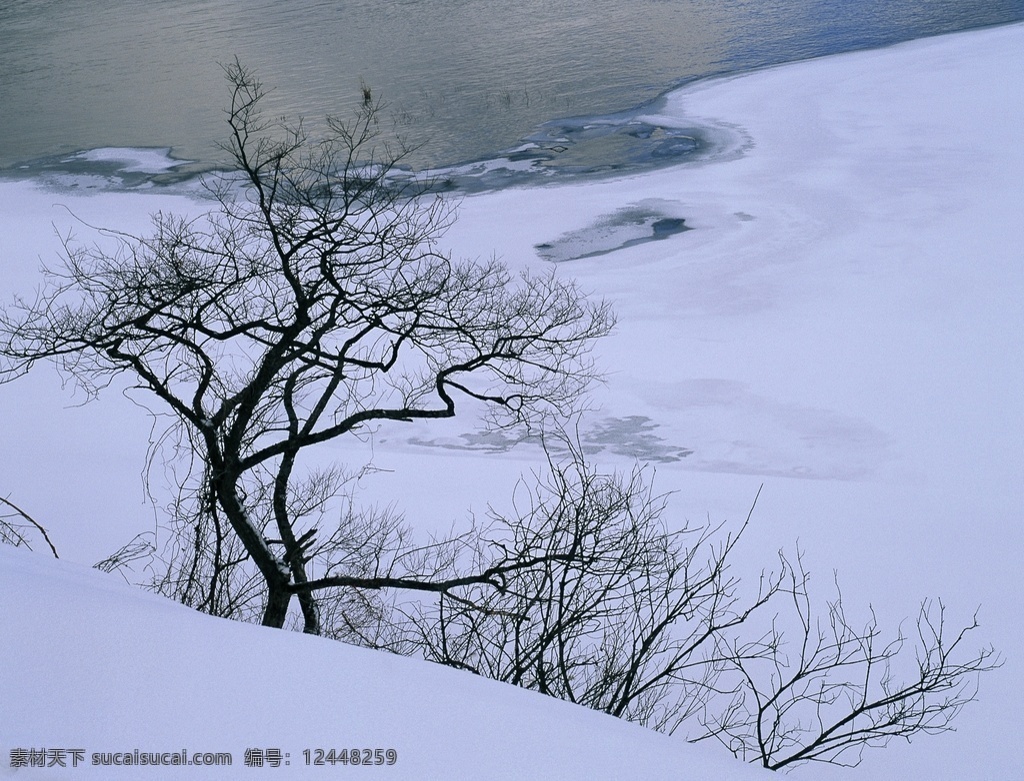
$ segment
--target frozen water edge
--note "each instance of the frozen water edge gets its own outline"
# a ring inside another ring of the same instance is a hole
[[[127,173],[139,173],[160,174],[183,165],[190,161],[177,160],[172,157],[171,148],[151,149],[141,149],[106,147],[80,152],[65,159],[69,163],[79,162],[106,163],[115,165],[119,171]]]
[[[144,148],[102,147],[28,161],[0,170],[0,181],[30,181],[37,186],[53,191],[92,193],[107,192],[130,192],[144,190],[161,190],[165,192],[181,192],[196,191],[199,176],[212,168],[194,161],[177,159],[170,148]]]
[[[736,146],[727,128],[678,126],[645,116],[664,102],[663,98],[619,114],[550,121],[514,149],[501,151],[489,157],[418,172],[395,168],[396,179],[421,182],[426,192],[449,192],[461,195],[501,190],[505,188],[603,179],[717,157]],[[159,189],[165,192],[197,192],[200,178],[218,169],[214,163],[176,159],[170,148],[99,148],[28,161],[0,170],[0,179],[31,179],[39,185],[60,191],[111,192]]]

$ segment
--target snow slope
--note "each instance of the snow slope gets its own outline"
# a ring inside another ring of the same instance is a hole
[[[4,546],[0,551],[0,616],[6,640],[0,648],[0,778],[250,778],[264,773],[276,778],[366,777],[423,781],[447,779],[550,779],[554,781],[639,778],[688,780],[765,778],[769,773],[596,712],[443,667],[314,638],[211,618],[166,600],[136,592],[114,577]],[[232,767],[108,767],[92,765],[92,753],[130,753],[137,749],[144,752],[232,753]],[[393,766],[307,765],[304,751],[356,748],[394,749],[399,757]],[[15,748],[84,748],[78,768],[9,768],[9,750]],[[281,767],[247,768],[244,763],[246,749],[281,749]]]
[[[661,490],[676,490],[670,511],[680,517],[741,520],[764,483],[742,557],[753,567],[771,563],[770,551],[799,541],[825,598],[835,568],[849,606],[871,604],[892,628],[926,596],[943,596],[956,620],[967,620],[979,604],[982,632],[1006,655],[1006,666],[983,679],[978,702],[963,712],[958,732],[868,753],[858,769],[809,768],[797,774],[814,778],[1024,779],[1024,760],[1015,748],[1024,722],[1020,558],[1024,545],[1024,137],[1024,25],[1011,25],[820,59],[692,85],[671,94],[652,122],[709,127],[721,143],[717,152],[696,163],[603,182],[511,190],[468,197],[446,242],[461,256],[499,255],[514,265],[544,266],[536,245],[607,244],[607,231],[632,210],[684,219],[691,231],[558,265],[589,289],[614,301],[621,324],[598,350],[608,376],[583,431],[608,467],[654,457]],[[436,777],[581,778],[644,778],[636,763],[649,762],[650,777],[743,777],[744,768],[568,706],[410,662],[208,619],[37,558],[2,552],[3,631],[0,751],[14,738],[32,744],[76,738],[108,746],[154,742],[235,751],[247,741],[313,747],[337,734],[320,725],[325,712],[367,741],[392,741],[403,757],[389,772]],[[145,415],[116,393],[81,409],[47,369],[1,390],[0,490],[46,522],[67,559],[91,563],[154,522],[138,480],[149,429]],[[506,453],[473,437],[471,420],[446,426],[396,427],[377,432],[373,458],[383,472],[366,482],[367,495],[397,502],[412,522],[440,525],[507,498],[517,475],[538,463],[537,448],[524,443]],[[0,182],[0,292],[32,289],[37,257],[51,258],[56,247],[49,224],[70,225],[63,204],[88,222],[136,229],[155,208],[198,209],[188,198],[155,194],[82,194]],[[230,651],[199,688],[185,686],[216,646]],[[337,704],[348,695],[370,705],[356,716]],[[334,452],[343,459],[365,458],[365,452],[344,444]],[[450,702],[442,721],[424,701]],[[11,713],[22,714],[24,730],[11,737]],[[104,661],[108,649],[139,667]],[[334,667],[352,672],[331,684]],[[282,658],[301,660],[281,673]]]

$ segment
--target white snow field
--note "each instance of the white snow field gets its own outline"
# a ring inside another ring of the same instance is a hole
[[[892,630],[927,597],[943,597],[953,623],[967,622],[980,605],[977,645],[991,642],[1005,655],[1005,667],[982,677],[979,696],[959,717],[956,732],[866,752],[858,768],[804,767],[793,775],[808,778],[1018,781],[1024,778],[1024,683],[1021,566],[1024,538],[1024,29],[1019,23],[809,61],[691,85],[670,95],[656,122],[711,128],[721,148],[698,162],[602,182],[506,190],[466,198],[445,243],[460,256],[498,255],[514,266],[546,267],[536,245],[598,247],[603,254],[560,262],[558,269],[615,304],[620,325],[597,349],[606,377],[580,430],[597,463],[611,469],[653,458],[659,489],[675,491],[667,517],[740,521],[763,486],[737,566],[772,566],[774,550],[801,545],[821,598],[829,598],[835,569],[849,612],[865,616],[869,603]],[[0,549],[0,777],[237,777],[257,770],[190,767],[187,773],[80,768],[50,772],[8,769],[11,747],[82,747],[92,751],[232,751],[237,765],[246,746],[290,750],[291,767],[261,770],[278,778],[349,776],[354,768],[303,767],[302,748],[396,748],[396,766],[358,771],[395,779],[736,779],[765,776],[706,745],[697,747],[561,703],[438,667],[301,636],[211,619],[45,555]],[[47,524],[64,559],[89,565],[155,523],[140,480],[150,425],[145,413],[115,391],[86,406],[46,367],[0,390],[0,492]],[[443,527],[490,503],[507,505],[516,476],[540,464],[540,452],[528,442],[506,451],[474,436],[471,418],[450,425],[382,428],[373,439],[373,461],[383,471],[364,482],[368,497],[393,501],[414,525]],[[155,209],[200,210],[203,204],[181,196],[83,192],[6,181],[0,184],[0,296],[33,290],[39,260],[52,260],[59,248],[50,223],[70,227],[69,210],[86,222],[139,231]],[[685,220],[690,231],[608,252],[608,232],[637,210]],[[347,442],[331,454],[357,463],[370,457],[366,445]]]

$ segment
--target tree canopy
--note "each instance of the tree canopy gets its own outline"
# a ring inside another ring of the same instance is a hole
[[[379,142],[379,104],[369,98],[350,122],[328,117],[323,137],[313,139],[301,122],[269,121],[260,112],[266,92],[253,73],[236,61],[224,69],[231,88],[226,149],[233,170],[207,180],[216,207],[200,217],[156,213],[149,236],[101,231],[115,246],[66,242],[61,266],[46,271],[46,285],[34,301],[19,300],[0,315],[0,349],[3,377],[13,377],[41,359],[51,359],[92,393],[117,377],[127,377],[166,410],[204,468],[191,512],[204,514],[220,532],[224,521],[260,572],[269,592],[262,622],[280,627],[293,594],[301,593],[308,631],[319,627],[305,564],[317,529],[299,527],[303,511],[331,481],[302,482],[296,464],[303,450],[378,423],[452,417],[461,400],[476,399],[503,421],[528,421],[569,410],[592,378],[591,344],[610,329],[614,318],[605,302],[589,302],[576,285],[551,273],[514,275],[501,261],[456,261],[437,242],[455,216],[451,204],[412,179],[394,176],[403,151]]]

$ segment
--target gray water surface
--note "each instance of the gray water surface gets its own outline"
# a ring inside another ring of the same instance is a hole
[[[223,138],[227,90],[219,64],[238,56],[274,88],[266,104],[269,113],[313,118],[350,112],[360,99],[362,82],[387,101],[393,130],[421,147],[411,162],[420,167],[478,159],[515,146],[549,120],[577,116],[598,116],[626,110],[656,97],[671,86],[695,78],[1024,18],[1024,0],[632,0],[336,0],[10,0],[0,3],[0,168],[83,149],[111,146],[172,148],[177,157],[208,162],[218,159],[217,141]]]

